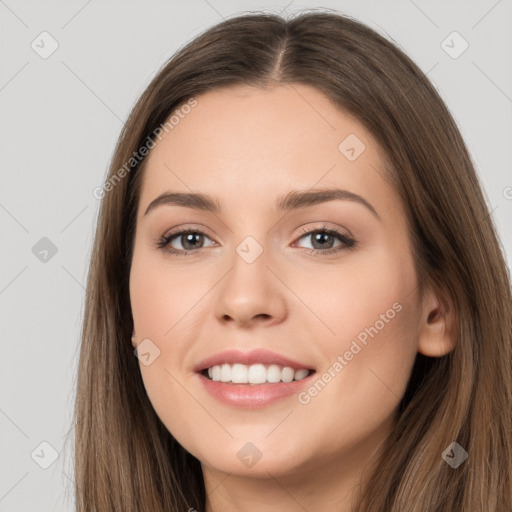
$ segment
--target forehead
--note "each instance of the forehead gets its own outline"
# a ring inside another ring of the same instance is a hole
[[[154,196],[168,190],[188,192],[197,191],[220,198],[220,202],[237,203],[237,207],[264,206],[263,200],[268,201],[293,189],[340,187],[364,196],[381,207],[396,207],[397,196],[384,177],[385,157],[380,147],[359,121],[336,106],[319,90],[305,84],[289,84],[263,89],[247,86],[232,87],[213,90],[196,97],[197,104],[174,118],[172,127],[150,152],[144,173],[140,204],[144,209]]]

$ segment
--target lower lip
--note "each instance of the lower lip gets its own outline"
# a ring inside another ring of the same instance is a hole
[[[236,384],[213,381],[198,372],[198,376],[207,392],[219,401],[225,404],[241,408],[253,409],[265,406],[290,396],[298,393],[304,386],[309,385],[311,379],[314,373],[298,381],[293,381],[289,383],[270,383],[254,385],[246,384]]]

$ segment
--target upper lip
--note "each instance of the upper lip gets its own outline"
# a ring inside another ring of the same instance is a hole
[[[213,366],[223,364],[221,363],[233,364],[237,363],[247,365],[255,364],[259,363],[264,364],[274,364],[285,367],[290,367],[295,370],[302,369],[313,369],[308,365],[294,360],[277,353],[264,349],[255,349],[255,350],[244,352],[237,350],[229,350],[218,353],[203,360],[194,367],[194,372],[200,372]]]

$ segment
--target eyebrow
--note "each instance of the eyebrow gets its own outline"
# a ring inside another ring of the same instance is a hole
[[[276,205],[279,211],[287,212],[312,206],[326,202],[336,200],[345,200],[355,202],[364,206],[377,218],[381,220],[380,216],[372,205],[362,197],[350,191],[339,189],[317,189],[312,191],[307,191],[293,190],[288,193],[277,201]],[[144,214],[145,216],[152,210],[163,205],[177,205],[214,213],[221,213],[221,207],[217,200],[207,195],[199,193],[165,192],[152,201],[148,206]]]

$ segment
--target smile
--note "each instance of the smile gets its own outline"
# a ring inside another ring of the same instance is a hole
[[[275,384],[282,383],[288,383],[301,380],[309,376],[312,371],[304,368],[300,369],[296,369],[286,366],[281,366],[276,364],[266,365],[258,363],[253,365],[223,363],[209,367],[203,371],[203,375],[213,381],[226,383],[258,385],[268,383]]]

